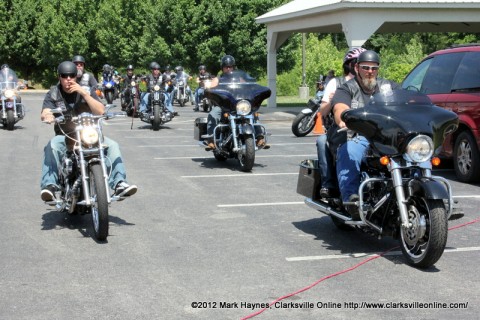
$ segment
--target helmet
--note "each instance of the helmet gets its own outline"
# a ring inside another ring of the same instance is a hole
[[[9,65],[7,64],[3,64],[0,69],[9,68]]]
[[[170,65],[166,65],[165,68],[166,71],[170,71],[171,70],[171,66]]]
[[[183,71],[183,67],[181,66],[177,66],[175,69],[176,72],[180,72]]]
[[[343,60],[344,65],[352,60],[357,59],[360,54],[366,51],[366,49],[359,47],[361,48],[355,48],[347,52]]]
[[[57,73],[60,75],[61,74],[77,74],[77,70],[76,66],[73,62],[69,61],[62,61],[64,62],[60,63],[57,69]]]
[[[151,62],[150,65],[150,69],[160,69],[160,65],[156,62]]]
[[[104,72],[105,71],[109,71],[111,68],[109,64],[104,64],[103,67]]]
[[[198,68],[199,71],[204,70],[206,70],[206,66],[204,65],[200,65]]]
[[[221,60],[221,66],[222,68],[226,66],[235,66],[235,60],[233,56],[229,55],[225,55]]]
[[[126,69],[127,70],[133,70],[134,69],[133,65],[129,64]]]
[[[75,55],[72,59],[72,63],[73,62],[75,63],[80,62],[85,64],[85,60],[83,56],[79,55]]]
[[[358,63],[363,62],[373,62],[379,64],[380,64],[380,58],[378,54],[375,51],[369,50],[362,52],[358,57],[357,61]]]

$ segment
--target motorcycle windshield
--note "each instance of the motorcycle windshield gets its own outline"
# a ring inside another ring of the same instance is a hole
[[[13,70],[9,68],[3,68],[0,72],[0,90],[12,89],[16,89],[18,86],[18,78],[14,70]]]
[[[244,71],[240,70],[235,70],[229,74],[224,74],[220,76],[218,85],[216,87],[205,90],[205,96],[211,100],[217,105],[228,112],[236,110],[237,103],[241,100],[246,100],[250,102],[253,111],[257,111],[261,104],[261,103],[271,95],[271,90],[267,87],[257,84],[255,78],[253,78]]]
[[[372,97],[369,103],[363,108],[348,110],[342,114],[342,119],[346,124],[348,128],[367,138],[374,148],[382,154],[387,155],[397,155],[403,153],[410,139],[419,134],[423,134],[432,138],[436,155],[439,151],[446,136],[456,130],[458,126],[458,116],[454,113],[434,105],[428,97],[422,93],[406,90],[390,90],[386,92],[380,92]]]

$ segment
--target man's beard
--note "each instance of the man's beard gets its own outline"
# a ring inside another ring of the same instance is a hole
[[[377,84],[376,78],[363,78],[362,80],[362,84],[364,85],[367,90],[372,91],[374,90]]]

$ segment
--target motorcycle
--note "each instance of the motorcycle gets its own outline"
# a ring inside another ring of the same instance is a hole
[[[148,100],[148,107],[146,111],[140,115],[140,119],[145,122],[151,124],[154,131],[158,131],[161,125],[168,122],[172,120],[174,116],[166,107],[166,102],[165,91],[164,86],[159,84],[155,84],[151,90]]]
[[[208,98],[203,94],[199,104],[199,108],[203,108],[201,109],[205,112],[210,112],[213,105],[211,100]],[[202,80],[201,82],[201,86],[203,86],[203,88],[207,89],[211,87],[211,80]]]
[[[292,133],[298,137],[302,137],[308,135],[313,129],[317,120],[317,117],[321,116],[320,111],[320,105],[322,96],[317,97],[310,99],[307,104],[307,108],[304,108],[294,119],[292,123]]]
[[[179,103],[180,107],[184,107],[186,103],[190,101],[190,95],[187,93],[191,91],[190,90],[188,83],[188,79],[185,75],[181,74],[183,75],[178,75],[174,78],[175,80],[174,96],[173,98]]]
[[[388,236],[399,239],[401,250],[408,263],[419,268],[427,268],[436,263],[443,253],[447,240],[448,220],[455,211],[451,186],[445,178],[432,175],[432,167],[439,164],[439,158],[436,157],[446,136],[455,131],[459,122],[456,114],[433,105],[427,96],[418,92],[403,90],[397,90],[374,95],[372,100],[363,108],[349,110],[343,113],[341,117],[349,130],[347,134],[356,133],[366,138],[370,144],[365,160],[361,167],[361,182],[358,190],[359,200],[343,204],[340,198],[324,198],[320,196],[321,181],[317,160],[306,160],[301,163],[296,192],[307,197],[304,202],[310,207],[330,216],[336,226],[340,229],[358,228],[377,237]],[[353,219],[345,210],[346,205],[358,207],[359,221]]]
[[[1,69],[0,80],[0,86],[1,104],[0,115],[2,124],[4,128],[11,131],[14,130],[14,125],[19,121],[24,118],[25,114],[25,110],[24,105],[20,102],[21,100],[19,93],[19,88],[18,79],[16,73],[12,69],[8,68]]]
[[[126,111],[127,115],[133,117],[137,117],[139,112],[139,108],[140,98],[141,92],[139,88],[139,81],[132,79],[132,81],[126,86],[125,91],[122,96],[122,111]]]
[[[95,115],[86,112],[70,118],[75,125],[75,140],[66,137],[67,151],[63,157],[59,171],[60,190],[56,193],[54,201],[47,203],[71,215],[76,214],[91,214],[95,238],[100,241],[104,241],[108,237],[109,223],[109,206],[111,202],[124,200],[118,196],[111,196],[108,182],[109,174],[107,167],[106,146],[102,143],[103,139],[102,125],[104,121],[116,117],[126,117],[125,111],[114,113],[109,111],[116,105],[107,105],[106,112],[102,115]],[[61,125],[69,115],[63,115],[62,108],[52,109],[53,114],[61,115],[54,120]]]
[[[113,101],[117,93],[116,92],[117,85],[115,81],[112,73],[109,73],[104,75],[102,82],[102,87],[103,95],[108,104],[112,104]]]
[[[254,78],[250,78],[244,71],[236,70],[231,74],[220,78],[218,86],[205,90],[205,96],[222,109],[222,113],[220,121],[215,128],[211,137],[207,135],[207,118],[203,117],[195,119],[194,138],[199,141],[200,145],[205,147],[206,140],[212,139],[215,146],[213,150],[214,157],[219,161],[224,161],[229,158],[237,158],[242,171],[248,172],[252,169],[255,159],[255,152],[260,149],[268,148],[266,144],[257,146],[256,143],[257,138],[262,138],[266,143],[267,133],[265,128],[258,120],[258,110],[262,102],[271,95],[271,90],[267,87],[262,86],[257,84]]]

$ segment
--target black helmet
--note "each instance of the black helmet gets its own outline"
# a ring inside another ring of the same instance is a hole
[[[85,64],[85,60],[83,56],[79,55],[75,55],[72,59],[72,62],[75,63],[80,62]]]
[[[373,62],[379,64],[380,64],[380,58],[378,54],[375,51],[369,50],[363,52],[358,56],[357,63],[366,62]]]
[[[9,65],[7,64],[3,64],[0,69],[9,68]]]
[[[134,69],[133,65],[129,64],[126,69],[127,70],[133,70]]]
[[[200,65],[198,68],[199,71],[204,70],[206,70],[206,66],[204,65]]]
[[[235,60],[233,56],[229,55],[225,55],[221,60],[221,66],[222,68],[226,66],[235,66]]]
[[[62,61],[64,62],[60,63],[57,69],[57,73],[60,75],[61,74],[77,74],[77,70],[76,66],[73,62],[69,61]]]
[[[171,66],[170,65],[166,65],[165,67],[165,71],[170,71],[171,70]]]
[[[151,62],[150,65],[150,69],[160,69],[160,65],[156,62]]]

